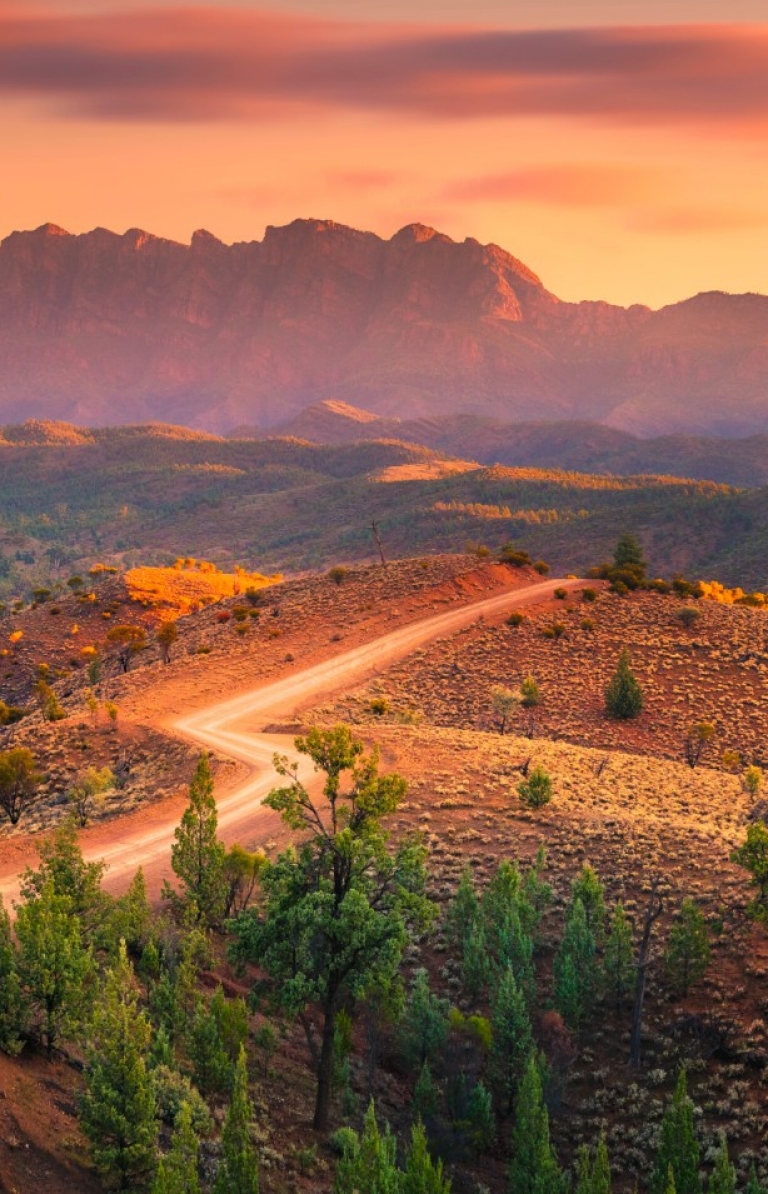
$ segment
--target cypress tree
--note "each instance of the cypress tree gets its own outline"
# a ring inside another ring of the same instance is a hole
[[[587,1146],[581,1146],[577,1155],[577,1181],[575,1194],[611,1194],[611,1174],[606,1140],[604,1130],[596,1146],[593,1159]]]
[[[213,1194],[258,1194],[259,1187],[257,1159],[251,1137],[251,1125],[253,1118],[253,1109],[248,1093],[248,1080],[245,1050],[242,1046],[235,1069],[233,1092],[222,1133],[222,1158],[213,1187]]]
[[[758,1178],[754,1161],[753,1160],[750,1170],[748,1181],[746,1187],[746,1194],[765,1194],[765,1190]]]
[[[519,1091],[513,1135],[513,1150],[509,1173],[509,1194],[565,1194],[568,1187],[567,1179],[560,1169],[550,1141],[548,1112],[544,1104],[540,1071],[536,1058],[531,1058]]]
[[[604,936],[605,928],[605,914],[604,887],[593,868],[589,864],[585,864],[573,882],[571,888],[573,905],[577,899],[581,900],[585,913],[588,928],[597,942],[601,942]]]
[[[122,1191],[142,1188],[154,1175],[157,1161],[154,1083],[145,1063],[151,1035],[149,1020],[138,1008],[135,981],[124,943],[121,943],[117,962],[107,975],[105,986],[92,1018],[86,1073],[86,1085],[81,1104],[81,1121],[84,1132],[90,1138],[93,1157],[99,1171]]]
[[[699,1175],[699,1149],[694,1130],[693,1115],[693,1103],[688,1095],[686,1073],[682,1070],[679,1077],[671,1105],[667,1109],[662,1120],[660,1141],[650,1186],[650,1194],[666,1194],[669,1169],[673,1172],[676,1194],[701,1194],[701,1181]]]
[[[734,1166],[730,1163],[725,1133],[721,1132],[719,1149],[716,1156],[714,1168],[709,1183],[709,1194],[735,1194],[736,1182],[736,1172]]]
[[[614,909],[608,937],[606,941],[603,959],[603,979],[606,993],[614,999],[618,1011],[632,987],[635,975],[633,938],[632,927],[626,916],[623,905],[619,903]]]
[[[201,1003],[196,1012],[191,1025],[188,1043],[188,1053],[194,1067],[194,1078],[196,1086],[204,1097],[231,1091],[234,1068],[221,1037],[216,1015],[213,1009],[206,1009]]]
[[[641,713],[643,706],[643,696],[641,688],[631,669],[631,659],[626,647],[620,655],[616,671],[605,691],[605,703],[606,713],[613,718],[624,720],[636,718]]]
[[[507,1115],[511,1112],[515,1094],[533,1052],[533,1040],[530,1020],[525,999],[516,982],[513,970],[508,966],[502,975],[493,999],[491,1021],[493,1034],[490,1057],[490,1070],[503,1112]]]
[[[439,1055],[447,1039],[449,1028],[449,1005],[447,1000],[439,998],[431,992],[427,972],[421,967],[415,973],[413,986],[402,1023],[401,1032],[404,1051],[408,1060],[415,1069],[419,1069]]]
[[[463,975],[464,985],[468,993],[473,997],[478,997],[488,986],[491,976],[491,965],[484,926],[481,921],[477,921],[470,929],[464,940],[463,959]]]
[[[152,1194],[200,1194],[198,1167],[199,1142],[192,1123],[192,1111],[189,1103],[185,1101],[181,1105],[176,1121],[170,1151],[161,1159],[155,1181],[152,1187]]]
[[[198,922],[213,926],[222,917],[226,898],[226,883],[224,875],[225,846],[217,837],[218,816],[208,755],[204,752],[200,757],[189,791],[189,803],[175,832],[175,841],[171,849],[172,868],[184,887],[181,902],[183,906],[195,905]],[[166,883],[163,894],[165,898],[178,902],[180,897]]]
[[[480,917],[480,903],[475,891],[473,873],[471,867],[467,865],[463,870],[461,878],[454,897],[448,909],[445,925],[446,933],[451,941],[456,945],[462,945],[468,933]]]
[[[365,1115],[363,1133],[357,1150],[348,1150],[343,1153],[337,1168],[334,1190],[334,1194],[378,1194],[400,1194],[401,1175],[395,1163],[396,1141],[387,1129],[382,1137],[377,1125],[374,1105],[372,1100]]]
[[[578,1030],[583,1018],[591,1008],[595,983],[595,940],[589,928],[583,903],[576,897],[569,913],[562,941],[554,961],[555,1004],[571,1029]]]
[[[407,1154],[406,1165],[399,1188],[400,1194],[450,1194],[451,1186],[450,1180],[444,1177],[442,1161],[433,1162],[428,1150],[425,1130],[421,1122],[417,1120],[412,1129],[410,1147]]]

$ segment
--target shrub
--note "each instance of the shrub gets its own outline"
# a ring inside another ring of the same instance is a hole
[[[225,624],[231,620],[231,615],[230,611],[226,610],[222,610],[217,613],[216,618],[217,623],[221,624]]]
[[[506,620],[506,624],[514,628],[519,628],[526,619],[526,615],[520,611],[513,611]]]
[[[369,707],[370,712],[377,716],[383,716],[389,711],[389,704],[386,698],[378,697],[371,700]]]
[[[541,703],[542,697],[540,688],[533,675],[529,674],[522,680],[520,692],[520,703],[523,708],[532,708],[537,706]]]
[[[239,605],[234,607],[232,611],[235,621],[240,623],[245,621],[249,617],[250,611],[248,607]]]
[[[529,775],[528,779],[523,781],[518,785],[517,790],[521,801],[529,808],[540,808],[549,802],[552,797],[552,781],[545,769],[540,766],[536,766]]]
[[[329,579],[335,584],[340,585],[347,575],[347,569],[342,566],[333,566],[327,573]]]
[[[506,563],[514,567],[522,567],[531,565],[532,561],[530,556],[527,552],[519,550],[511,543],[507,543],[499,549],[498,557],[501,562]]]
[[[567,589],[559,587],[554,590],[554,597],[559,600],[565,600],[567,596]]]
[[[702,615],[700,610],[694,607],[686,606],[677,612],[675,616],[678,621],[682,624],[685,629],[690,629],[698,622]]]
[[[597,600],[598,592],[595,588],[587,587],[582,592],[582,599],[586,602],[591,603]]]
[[[550,570],[550,566],[542,560],[538,560],[533,563],[533,567],[536,572],[541,575],[544,576],[548,574]]]
[[[583,618],[580,623],[580,627],[583,631],[588,632],[593,632],[596,628],[596,624],[594,620],[590,618]]]
[[[566,624],[554,620],[552,623],[543,627],[541,632],[543,637],[556,641],[567,635],[567,628]]]
[[[631,669],[631,660],[628,650],[624,649],[621,653],[616,671],[605,691],[605,708],[608,715],[617,719],[626,720],[639,716],[643,707],[643,696],[641,688]]]

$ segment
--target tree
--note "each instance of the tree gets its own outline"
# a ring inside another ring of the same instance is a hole
[[[253,1118],[253,1109],[248,1093],[248,1080],[245,1048],[241,1047],[235,1070],[233,1092],[222,1133],[222,1158],[213,1187],[213,1194],[258,1194],[259,1187],[257,1159],[251,1137],[251,1125]]]
[[[512,1144],[513,1148],[509,1174],[509,1194],[566,1194],[568,1187],[567,1178],[560,1169],[550,1141],[548,1112],[544,1103],[540,1070],[536,1058],[532,1056],[525,1073],[518,1097]]]
[[[333,1194],[390,1194],[401,1194],[400,1174],[395,1163],[396,1141],[388,1129],[382,1137],[377,1125],[374,1105],[372,1100],[365,1115],[363,1132],[358,1141],[356,1136],[351,1138],[338,1163]]]
[[[541,808],[552,799],[552,780],[544,768],[536,765],[529,776],[518,785],[517,790],[521,801],[529,808]]]
[[[465,989],[472,998],[476,998],[487,988],[492,972],[492,959],[489,953],[487,939],[483,922],[478,920],[470,929],[464,939],[462,955],[462,976]]]
[[[171,848],[172,869],[185,887],[180,901],[183,906],[196,905],[198,922],[208,925],[216,924],[223,914],[226,900],[226,886],[224,872],[226,848],[217,836],[218,818],[208,755],[204,752],[200,757],[189,789],[189,803],[174,834],[175,841]],[[163,891],[164,898],[179,903],[179,897],[166,882]]]
[[[463,870],[459,884],[446,914],[445,927],[447,935],[454,945],[461,946],[467,934],[473,925],[480,919],[480,904],[475,891],[473,873],[470,866],[466,865]]]
[[[603,1131],[595,1148],[593,1159],[587,1146],[581,1146],[577,1154],[577,1181],[575,1194],[611,1194],[611,1174],[605,1132]]]
[[[22,874],[20,890],[23,898],[30,901],[40,897],[46,886],[50,884],[55,894],[69,898],[71,912],[78,920],[82,936],[86,941],[100,936],[105,926],[105,916],[110,906],[110,898],[101,890],[101,883],[106,867],[104,862],[85,862],[78,840],[76,826],[73,817],[69,817],[38,845],[40,864],[37,871],[27,867]]]
[[[750,902],[749,910],[756,919],[766,919],[768,915],[768,828],[761,819],[747,826],[746,842],[731,853],[731,861],[737,862],[751,874],[751,884],[758,889],[754,900]]]
[[[233,1065],[221,1036],[217,1017],[214,1011],[207,1009],[201,1004],[197,1009],[191,1025],[187,1047],[188,1053],[194,1067],[194,1083],[204,1097],[209,1098],[213,1095],[229,1092],[232,1086],[233,1074]]]
[[[107,767],[101,768],[89,767],[85,773],[80,775],[66,794],[68,800],[73,807],[76,817],[81,828],[86,826],[95,805],[103,795],[113,787],[115,779],[113,772]]]
[[[21,1047],[20,1035],[26,1025],[26,1011],[19,978],[16,954],[12,939],[10,919],[0,896],[0,1049],[11,1054],[17,1053]]]
[[[672,1102],[667,1109],[662,1120],[660,1140],[650,1185],[650,1194],[667,1194],[669,1172],[671,1168],[677,1194],[701,1194],[701,1181],[699,1175],[699,1149],[693,1124],[693,1103],[688,1095],[685,1070],[681,1070]]]
[[[152,1188],[152,1194],[201,1194],[198,1173],[198,1162],[199,1142],[192,1121],[192,1111],[189,1103],[185,1101],[181,1105],[175,1124],[175,1128],[169,1152],[160,1161],[156,1178]]]
[[[587,924],[596,941],[602,941],[605,929],[605,914],[604,887],[593,868],[588,864],[584,864],[571,886],[572,900],[572,907],[576,900],[580,899],[584,908]]]
[[[428,1150],[426,1134],[423,1124],[418,1120],[412,1127],[410,1148],[407,1153],[405,1169],[399,1188],[400,1194],[451,1194],[451,1181],[444,1177],[442,1161],[433,1162]]]
[[[171,659],[171,650],[178,637],[178,629],[175,621],[172,620],[162,621],[158,628],[156,637],[161,653],[162,663],[169,664]]]
[[[530,709],[538,706],[541,702],[542,696],[540,687],[532,674],[528,674],[521,682],[520,695],[520,703],[523,708]]]
[[[635,986],[632,1019],[630,1034],[630,1064],[636,1067],[640,1067],[642,1044],[642,1023],[648,967],[650,963],[650,949],[653,926],[663,912],[664,902],[659,890],[661,879],[657,876],[652,880],[645,914],[639,951],[635,969]]]
[[[736,1186],[736,1171],[729,1159],[727,1142],[725,1132],[720,1133],[720,1142],[708,1188],[710,1194],[735,1194]]]
[[[72,900],[67,896],[58,894],[49,880],[37,897],[19,906],[15,927],[16,935],[19,943],[18,970],[23,995],[29,1006],[34,1027],[51,1056],[55,1044],[62,1034],[81,1021],[87,1008],[88,991],[87,983],[92,971],[91,953],[82,945],[80,921],[72,912]]]
[[[641,570],[645,575],[646,566],[642,546],[636,537],[630,533],[625,533],[620,538],[614,551],[614,566],[619,569],[632,568]]]
[[[500,1105],[506,1115],[511,1112],[518,1086],[533,1053],[533,1040],[530,1020],[524,994],[517,985],[512,967],[508,966],[502,975],[492,999],[491,1021],[493,1034],[490,1055],[490,1072],[499,1095]]]
[[[665,959],[666,971],[672,984],[683,996],[687,995],[689,987],[703,977],[709,963],[711,953],[705,918],[692,899],[684,898],[678,918],[671,929]]]
[[[762,772],[759,766],[751,765],[745,769],[743,779],[747,791],[754,801],[759,794],[762,783]]]
[[[146,633],[142,627],[122,624],[113,627],[107,632],[106,640],[117,647],[117,660],[124,674],[128,672],[132,657],[146,648]]]
[[[17,824],[22,814],[35,799],[39,785],[43,777],[37,773],[33,756],[27,748],[16,747],[0,753],[0,807],[13,825]]]
[[[138,1009],[138,993],[125,946],[122,942],[115,967],[109,971],[90,1026],[84,1092],[81,1104],[81,1124],[91,1143],[91,1149],[97,1168],[119,1191],[133,1191],[146,1185],[154,1176],[157,1160],[157,1132],[154,1085],[145,1061],[151,1037],[151,1027],[145,1014]]]
[[[223,877],[225,885],[224,918],[228,919],[233,915],[237,915],[248,907],[256,889],[259,873],[266,860],[264,853],[260,851],[250,852],[235,842],[226,853],[223,865]]]
[[[43,720],[49,722],[55,722],[66,718],[66,713],[60,702],[54,689],[46,683],[44,678],[40,677],[35,684],[33,689],[38,699]]]
[[[116,900],[112,908],[111,925],[113,939],[117,942],[124,939],[129,956],[137,958],[141,956],[150,938],[154,916],[147,894],[146,882],[142,868],[139,868],[126,892]]]
[[[406,782],[396,774],[380,776],[377,750],[365,758],[362,744],[345,725],[326,730],[315,728],[296,740],[297,751],[308,756],[324,774],[323,794],[327,808],[321,809],[299,779],[297,766],[278,756],[274,765],[287,784],[270,792],[264,803],[279,812],[291,828],[308,834],[298,852],[291,848],[261,870],[262,903],[259,910],[249,909],[235,921],[235,959],[257,962],[271,976],[273,1003],[300,1018],[316,1068],[317,1088],[314,1121],[317,1130],[327,1129],[332,1088],[334,1028],[339,1010],[349,1008],[373,986],[386,987],[398,970],[410,926],[426,927],[434,916],[434,905],[424,897],[426,849],[418,839],[405,839],[394,853],[389,851],[382,820],[396,809],[406,793]],[[319,1004],[322,1033],[319,1049],[307,1011],[308,1004]],[[343,776],[349,775],[348,788],[342,789]]]
[[[406,1007],[401,1027],[401,1037],[405,1054],[413,1069],[420,1071],[425,1064],[434,1061],[440,1054],[448,1036],[449,1028],[448,1016],[450,1008],[448,1001],[431,993],[426,969],[420,968],[415,972],[411,995]]]
[[[609,932],[605,945],[603,960],[603,974],[606,992],[613,998],[618,1012],[631,987],[635,971],[632,927],[626,916],[623,905],[618,903],[613,912]]]
[[[685,760],[692,769],[697,766],[709,744],[713,741],[716,732],[715,727],[712,723],[702,721],[689,726],[685,737]]]
[[[569,1027],[577,1031],[583,1018],[589,1011],[593,1000],[596,974],[595,967],[595,939],[589,927],[582,899],[576,898],[569,913],[562,942],[554,960],[555,1003]]]
[[[633,719],[640,715],[643,707],[643,696],[641,688],[631,669],[631,659],[626,647],[620,654],[617,670],[605,691],[605,706],[607,715],[622,720]]]
[[[504,735],[510,719],[519,701],[519,694],[504,685],[494,685],[491,689],[491,702],[493,711],[498,719],[500,734]]]

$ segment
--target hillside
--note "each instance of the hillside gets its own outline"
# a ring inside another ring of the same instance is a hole
[[[389,558],[461,549],[470,544],[497,548],[510,540],[564,573],[582,572],[606,557],[622,532],[630,528],[641,535],[653,574],[689,573],[752,589],[767,589],[768,507],[763,489],[742,491],[712,482],[650,476],[615,477],[550,469],[484,467],[398,440],[375,440],[327,446],[289,438],[229,439],[162,426],[83,430],[34,424],[1,430],[0,454],[5,484],[0,490],[0,596],[19,596],[36,586],[65,582],[71,574],[103,562],[124,567],[172,564],[180,555],[214,562],[224,571],[297,572],[378,557],[370,526],[375,518]]]
[[[121,236],[101,228],[77,237],[50,223],[30,232],[14,232],[0,244],[0,420],[13,422],[30,417],[102,424],[160,419],[221,432],[238,425],[274,426],[316,400],[338,399],[389,417],[430,418],[436,415],[469,413],[508,421],[586,419],[645,435],[676,432],[736,435],[768,430],[768,297],[705,293],[658,311],[593,302],[567,303],[550,293],[530,269],[502,248],[469,238],[461,243],[418,223],[403,228],[389,240],[328,221],[309,219],[267,229],[263,240],[228,246],[202,230],[185,246],[133,228]]]

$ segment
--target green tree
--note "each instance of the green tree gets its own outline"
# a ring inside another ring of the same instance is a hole
[[[509,1194],[566,1194],[568,1187],[567,1178],[560,1169],[550,1140],[548,1112],[544,1103],[540,1070],[536,1058],[532,1057],[521,1083],[512,1138],[512,1158],[509,1171]]]
[[[114,785],[115,776],[109,767],[99,768],[91,767],[77,778],[66,794],[68,800],[72,806],[78,823],[81,828],[85,827],[97,803]]]
[[[595,963],[595,939],[589,927],[582,899],[576,898],[569,912],[562,941],[554,960],[555,1004],[569,1026],[577,1031],[585,1015],[589,1012],[593,1001],[596,974]]]
[[[597,942],[601,942],[604,936],[605,928],[605,911],[604,888],[593,868],[588,864],[584,864],[571,886],[572,904],[579,898],[584,908],[587,925]]]
[[[617,719],[626,720],[638,717],[643,709],[643,697],[642,690],[632,671],[629,651],[625,648],[620,655],[617,669],[605,691],[605,708],[608,715]]]
[[[603,978],[606,992],[613,998],[618,1012],[632,987],[635,979],[634,947],[632,927],[626,916],[623,906],[620,902],[614,909],[603,955]]]
[[[160,1161],[155,1181],[152,1187],[152,1194],[200,1194],[198,1166],[199,1141],[193,1125],[191,1108],[189,1102],[183,1102],[177,1116],[170,1150]]]
[[[521,682],[520,697],[520,703],[523,708],[529,709],[538,706],[541,702],[542,696],[540,687],[532,674],[528,674]]]
[[[17,824],[23,812],[34,802],[42,777],[36,770],[34,759],[30,751],[26,748],[18,747],[0,753],[0,807],[13,825]]]
[[[260,871],[266,860],[266,855],[262,851],[250,852],[235,842],[225,855],[223,867],[223,875],[225,887],[224,918],[229,919],[232,915],[237,915],[248,907],[255,892]]]
[[[489,953],[487,939],[483,923],[479,921],[471,927],[464,940],[462,958],[462,976],[465,989],[472,998],[477,998],[486,988],[490,980],[492,972],[492,960]]]
[[[382,1135],[379,1131],[376,1119],[374,1105],[371,1100],[365,1117],[363,1133],[359,1140],[355,1138],[349,1142],[338,1163],[333,1194],[379,1194],[401,1194],[401,1176],[396,1165],[396,1141],[388,1130]]]
[[[451,1181],[444,1176],[442,1161],[433,1161],[428,1150],[426,1134],[423,1124],[417,1120],[412,1129],[410,1146],[407,1152],[405,1168],[399,1187],[399,1194],[451,1194]]]
[[[161,623],[158,628],[156,637],[161,653],[162,662],[169,665],[171,658],[171,650],[178,637],[178,629],[175,621],[171,620],[166,620]]]
[[[667,1109],[662,1120],[660,1140],[650,1185],[650,1194],[666,1194],[670,1167],[674,1177],[674,1183],[677,1194],[701,1194],[701,1182],[699,1174],[699,1149],[694,1129],[693,1114],[693,1103],[688,1094],[685,1070],[681,1070],[671,1105]]]
[[[259,1194],[258,1163],[251,1136],[251,1125],[253,1118],[253,1109],[248,1093],[248,1080],[245,1050],[242,1046],[235,1069],[233,1092],[222,1133],[222,1158],[213,1187],[213,1194]]]
[[[332,1088],[334,1027],[339,1010],[349,1007],[375,985],[386,987],[398,970],[411,925],[425,928],[434,916],[434,906],[425,898],[425,848],[419,840],[405,838],[393,854],[381,821],[401,803],[407,787],[400,775],[379,775],[377,750],[365,758],[362,744],[345,725],[326,730],[314,728],[304,737],[296,739],[296,750],[309,756],[324,776],[324,810],[314,800],[298,777],[298,767],[276,757],[276,768],[287,784],[271,792],[265,801],[293,829],[309,833],[297,854],[292,848],[262,870],[260,883],[263,899],[259,912],[249,909],[235,921],[235,959],[258,962],[273,979],[273,1001],[285,1011],[300,1016],[316,1066],[318,1080],[314,1122],[317,1130],[327,1130]],[[307,1011],[309,1003],[320,1006],[322,1033],[318,1048]],[[348,774],[350,784],[344,791],[341,780]]]
[[[232,1085],[234,1067],[221,1036],[217,1017],[214,1011],[207,1009],[201,1002],[191,1024],[187,1045],[188,1053],[194,1068],[194,1081],[201,1093],[207,1098],[213,1095],[230,1092]]]
[[[519,693],[503,685],[494,685],[491,689],[491,703],[493,711],[498,721],[500,734],[504,735],[512,715],[519,701]]]
[[[500,1106],[506,1114],[510,1114],[518,1086],[533,1054],[533,1040],[530,1020],[524,994],[517,985],[512,967],[508,966],[503,973],[493,995],[491,1021],[493,1034],[490,1056],[490,1072],[499,1097]]]
[[[74,818],[69,816],[37,846],[40,862],[37,870],[27,867],[22,874],[20,890],[23,898],[28,901],[38,898],[47,885],[51,885],[55,895],[69,897],[71,913],[79,920],[84,939],[95,943],[101,939],[112,904],[109,896],[102,891],[101,884],[106,867],[105,862],[86,862],[78,840],[78,831]]]
[[[466,865],[463,870],[459,884],[447,912],[445,923],[446,934],[454,945],[461,946],[467,934],[473,925],[480,919],[480,904],[475,891],[473,872],[470,866]]]
[[[71,898],[57,893],[49,881],[38,896],[20,905],[18,909],[15,930],[19,945],[18,958],[18,972],[23,994],[31,1012],[33,1027],[44,1043],[50,1056],[58,1038],[81,1022],[87,1010],[92,961],[90,951],[83,946],[80,921],[73,913]]]
[[[146,633],[142,627],[122,624],[113,627],[107,632],[106,640],[117,648],[116,654],[118,662],[123,673],[127,673],[129,669],[131,660],[134,655],[145,649],[146,645]]]
[[[731,861],[737,862],[750,873],[752,885],[757,888],[757,894],[749,906],[750,913],[758,919],[764,920],[768,915],[768,829],[761,819],[747,826],[746,842],[731,853]]]
[[[26,1009],[23,1000],[15,950],[12,937],[10,919],[0,896],[0,1049],[11,1054],[19,1052],[21,1045],[20,1035],[26,1024]]]
[[[483,1153],[492,1145],[496,1135],[496,1124],[491,1093],[482,1081],[478,1080],[471,1089],[467,1102],[466,1119],[471,1131],[474,1147],[478,1153]]]
[[[758,1179],[754,1160],[750,1167],[750,1171],[748,1181],[745,1188],[746,1194],[765,1194],[765,1189]]]
[[[684,996],[688,993],[689,987],[703,977],[709,963],[711,953],[706,922],[703,914],[692,899],[684,898],[679,915],[672,927],[665,956],[665,965],[668,976],[674,988]]]
[[[709,1194],[735,1194],[736,1186],[736,1171],[729,1159],[728,1148],[725,1133],[721,1131],[720,1142],[708,1188]]]
[[[544,768],[540,766],[535,766],[529,776],[518,785],[517,790],[521,801],[529,808],[539,808],[548,803],[552,798],[552,780]]]
[[[685,760],[692,769],[697,766],[710,743],[714,740],[716,732],[714,724],[704,721],[692,724],[688,727],[685,740]]]
[[[425,968],[419,968],[415,973],[411,994],[406,1006],[400,1029],[401,1040],[406,1057],[413,1068],[420,1072],[425,1063],[433,1062],[440,1054],[449,1034],[449,1002],[433,994],[430,989],[428,976]]]
[[[94,1160],[101,1174],[121,1192],[145,1188],[154,1175],[157,1161],[157,1133],[154,1086],[145,1062],[151,1035],[150,1024],[145,1014],[139,1010],[137,988],[125,946],[122,942],[116,964],[108,973],[91,1022],[87,1051],[88,1059],[81,1108],[81,1125],[89,1139]]]
[[[606,1139],[603,1131],[596,1146],[592,1157],[588,1146],[581,1146],[577,1154],[577,1181],[575,1194],[611,1194],[611,1174]]]
[[[43,720],[49,722],[59,721],[66,718],[66,714],[55,691],[41,676],[35,684],[33,690],[38,699]]]
[[[620,538],[614,551],[614,566],[619,569],[639,569],[644,577],[646,569],[646,564],[642,547],[638,539],[632,533],[625,533]]]
[[[129,956],[139,959],[150,939],[154,922],[154,915],[148,899],[146,883],[143,869],[139,868],[126,892],[115,900],[112,910],[111,921],[111,932],[115,941],[125,940]]]
[[[175,832],[175,841],[171,848],[171,866],[184,888],[181,898],[166,882],[163,892],[163,897],[183,907],[195,906],[198,922],[211,926],[217,923],[223,915],[226,899],[226,883],[224,875],[226,848],[217,836],[218,816],[208,755],[204,752],[200,757],[189,789],[189,803]]]
[[[416,1112],[419,1116],[429,1118],[436,1114],[439,1103],[439,1089],[433,1077],[429,1065],[425,1062],[414,1088],[413,1105]]]

